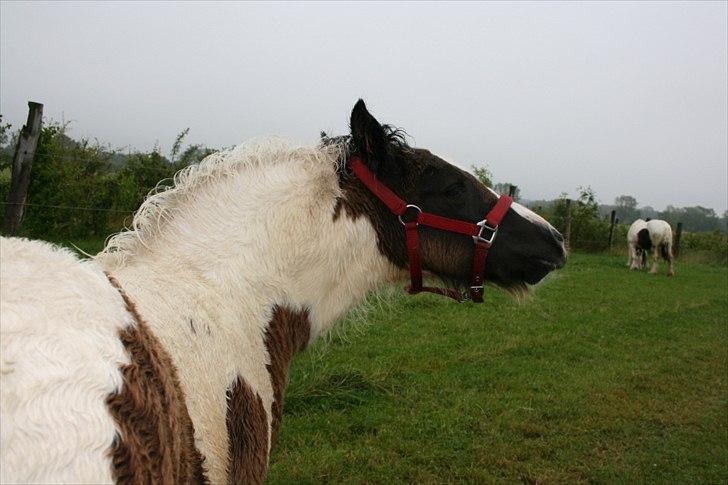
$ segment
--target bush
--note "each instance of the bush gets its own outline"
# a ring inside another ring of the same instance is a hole
[[[122,229],[150,191],[162,180],[170,179],[180,168],[200,160],[213,151],[208,148],[194,145],[179,153],[182,140],[186,131],[176,138],[174,156],[179,155],[177,163],[172,163],[156,149],[148,153],[120,154],[109,148],[86,140],[76,141],[66,135],[66,125],[50,122],[43,126],[33,164],[32,173],[25,212],[20,230],[20,236],[57,241],[69,239],[99,239]],[[9,189],[11,173],[7,156],[3,155],[0,167],[0,200],[6,200]]]
[[[681,236],[679,259],[693,262],[714,263],[728,265],[728,236],[718,231],[710,233],[704,233],[683,232]]]
[[[600,218],[598,205],[595,194],[589,186],[585,188],[579,188],[579,198],[571,203],[571,219],[570,248],[574,250],[593,251],[605,251],[608,247],[608,242],[610,226],[610,221]],[[563,194],[549,209],[540,211],[542,216],[551,222],[562,233],[566,232],[567,210],[567,198]],[[619,234],[615,226],[614,242],[618,240]],[[626,230],[624,233],[626,238]]]
[[[113,152],[97,144],[93,145],[86,140],[77,142],[65,136],[65,126],[58,124],[50,124],[42,129],[34,161],[26,208],[21,230],[23,235],[36,238],[47,238],[51,236],[56,238],[98,236],[107,230],[107,213],[103,209],[110,207],[111,201],[110,186],[107,179],[110,175],[110,162]]]

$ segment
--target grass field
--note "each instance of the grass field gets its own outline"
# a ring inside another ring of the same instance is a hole
[[[485,305],[459,304],[433,296],[397,297],[371,310],[365,320],[302,353],[293,364],[282,433],[271,460],[269,483],[441,483],[445,482],[474,483],[511,482],[540,483],[586,482],[599,483],[728,483],[728,268],[677,263],[675,278],[630,272],[624,266],[626,257],[574,254],[565,269],[552,276],[528,301],[519,304],[501,291],[491,290]]]

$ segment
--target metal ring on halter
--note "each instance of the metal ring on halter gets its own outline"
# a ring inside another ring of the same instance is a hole
[[[410,208],[416,209],[418,211],[418,215],[422,213],[422,210],[417,206],[412,204],[408,204],[407,206],[406,204],[406,209],[405,211]],[[402,225],[403,225],[407,224],[403,221],[402,216],[403,214],[398,216],[399,220]]]
[[[481,241],[487,244],[492,244],[496,236],[498,230],[498,226],[492,227],[487,224],[487,220],[483,220],[475,224],[480,227],[478,235],[472,236],[475,242]],[[489,238],[483,237],[483,230],[488,230],[492,232]]]

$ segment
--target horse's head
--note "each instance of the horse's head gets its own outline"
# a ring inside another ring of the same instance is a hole
[[[433,214],[474,223],[482,220],[498,201],[498,195],[478,181],[474,176],[448,163],[427,150],[409,147],[405,142],[401,132],[380,123],[368,112],[364,102],[359,100],[351,113],[349,148],[350,156],[359,156],[376,177],[405,201]],[[520,290],[527,288],[526,283],[535,284],[551,271],[565,265],[566,255],[562,235],[544,219],[519,204],[514,203],[503,218],[487,259],[485,278],[506,288]],[[474,242],[471,236],[420,226],[420,251],[423,268],[458,289],[467,288],[470,284],[474,252]],[[408,260],[403,225],[359,180],[342,170],[343,207],[353,216],[365,215],[370,218],[378,236],[380,250],[396,265],[405,268]]]

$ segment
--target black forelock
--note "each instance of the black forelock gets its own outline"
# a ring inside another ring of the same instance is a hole
[[[406,150],[410,150],[411,148],[407,142],[407,138],[409,135],[403,129],[399,128],[393,126],[385,123],[382,127],[384,131],[386,140],[389,145],[395,148]]]

